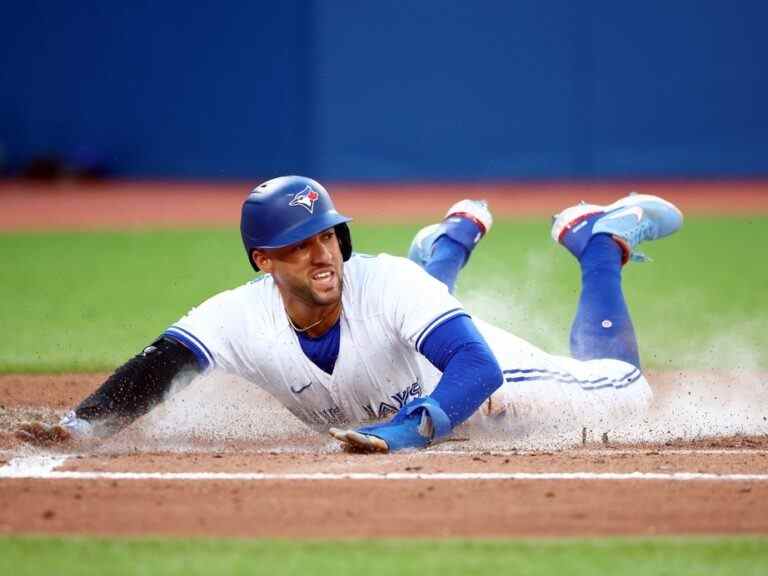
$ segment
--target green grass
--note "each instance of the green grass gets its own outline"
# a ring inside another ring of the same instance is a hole
[[[237,230],[170,231],[15,234],[0,234],[0,320],[3,329],[0,341],[0,372],[94,371],[112,369],[147,344],[187,310],[218,291],[241,284],[252,276],[243,252]],[[768,269],[758,248],[768,245],[768,218],[690,218],[679,235],[646,246],[655,262],[626,268],[625,285],[646,366],[658,368],[696,365],[706,368],[724,366],[761,369],[768,368]],[[549,240],[546,220],[498,222],[476,252],[459,281],[458,295],[477,316],[502,326],[552,352],[566,353],[568,331],[578,294],[579,278],[575,260]],[[375,226],[353,225],[355,246],[359,251],[404,253],[417,226]]]
[[[764,538],[736,537],[719,538],[613,539],[539,541],[459,540],[309,541],[291,542],[275,540],[243,541],[233,540],[111,539],[12,537],[0,540],[0,573],[21,576],[28,574],[53,574],[60,576],[139,574],[229,574],[267,574],[274,576],[285,574],[319,574],[376,576],[380,574],[425,575],[513,574],[517,576],[564,574],[572,575],[619,574],[623,576],[672,575],[734,575],[746,576],[765,574],[768,563],[768,540]]]

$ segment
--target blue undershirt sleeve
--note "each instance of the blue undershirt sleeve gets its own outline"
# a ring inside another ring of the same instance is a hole
[[[502,383],[502,372],[494,355],[470,318],[464,315],[451,318],[433,330],[427,337],[419,350],[436,368],[442,371],[442,376],[430,397],[436,401],[448,416],[453,427],[468,419]]]

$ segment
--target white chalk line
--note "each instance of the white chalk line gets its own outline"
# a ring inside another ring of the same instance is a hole
[[[64,464],[70,455],[39,455],[37,456],[31,456],[15,458],[11,460],[4,466],[0,468],[0,477],[25,477],[25,475],[32,475],[28,477],[37,477],[37,475],[44,475],[50,473],[60,466]]]
[[[385,473],[368,472],[362,473],[236,473],[214,472],[120,472],[76,471],[55,471],[69,456],[59,456],[35,456],[14,459],[0,469],[0,479],[91,480],[140,480],[185,481],[336,481],[413,481],[417,480],[442,481],[563,480],[577,480],[620,481],[624,480],[683,481],[768,481],[768,474],[726,474],[679,472],[668,473],[646,472],[612,473],[584,472],[482,472],[418,473],[407,472]]]
[[[768,450],[760,449],[731,449],[727,448],[719,449],[685,449],[657,448],[649,447],[647,448],[613,449],[572,449],[532,450],[477,450],[465,452],[460,450],[440,450],[430,449],[423,454],[430,454],[450,456],[464,455],[471,456],[540,456],[545,455],[568,456],[607,456],[676,455],[758,455],[763,456],[768,455]]]
[[[768,450],[762,449],[736,448],[708,449],[681,449],[648,447],[648,448],[565,449],[537,450],[501,449],[481,450],[461,450],[429,449],[422,452],[409,454],[414,456],[427,458],[432,455],[461,457],[466,456],[495,456],[499,457],[522,456],[562,456],[569,457],[580,456],[599,457],[622,456],[633,456],[698,455],[704,456],[721,455],[745,455],[768,456]],[[321,452],[312,449],[290,450],[270,448],[271,449],[252,449],[238,452],[239,455],[266,455],[283,454],[300,455],[305,454],[314,456],[339,454],[336,452]],[[226,454],[228,450],[213,450],[207,449],[191,452],[197,455],[204,455],[208,453]],[[7,450],[0,450],[0,457],[13,459],[18,452]],[[178,455],[179,451],[167,451],[168,454]],[[75,455],[67,455],[67,459]]]

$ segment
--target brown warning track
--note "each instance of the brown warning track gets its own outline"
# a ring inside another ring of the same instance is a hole
[[[583,199],[592,203],[605,204],[632,190],[661,195],[679,205],[686,214],[720,215],[725,214],[751,215],[768,213],[768,181],[701,182],[519,183],[370,184],[329,183],[339,209],[359,221],[397,221],[424,222],[440,217],[450,203],[466,197],[487,198],[497,218],[530,217],[546,217]],[[241,202],[254,184],[246,182],[217,184],[137,182],[34,184],[10,181],[0,183],[0,230],[92,229],[209,226],[237,226]]]

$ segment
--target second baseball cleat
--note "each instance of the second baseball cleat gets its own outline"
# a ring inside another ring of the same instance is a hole
[[[553,217],[551,233],[553,240],[565,246],[575,257],[579,259],[591,237],[597,234],[609,234],[620,244],[623,253],[622,263],[632,260],[640,261],[649,260],[646,256],[636,251],[635,247],[642,242],[654,240],[673,234],[683,225],[683,213],[673,204],[657,196],[632,193],[609,205],[604,206],[583,203],[570,207]]]
[[[426,226],[417,232],[408,251],[408,258],[423,266],[429,260],[434,242],[442,235],[447,235],[463,245],[469,254],[482,237],[486,235],[491,228],[493,221],[493,217],[485,200],[464,199],[454,204],[448,209],[442,222]]]

